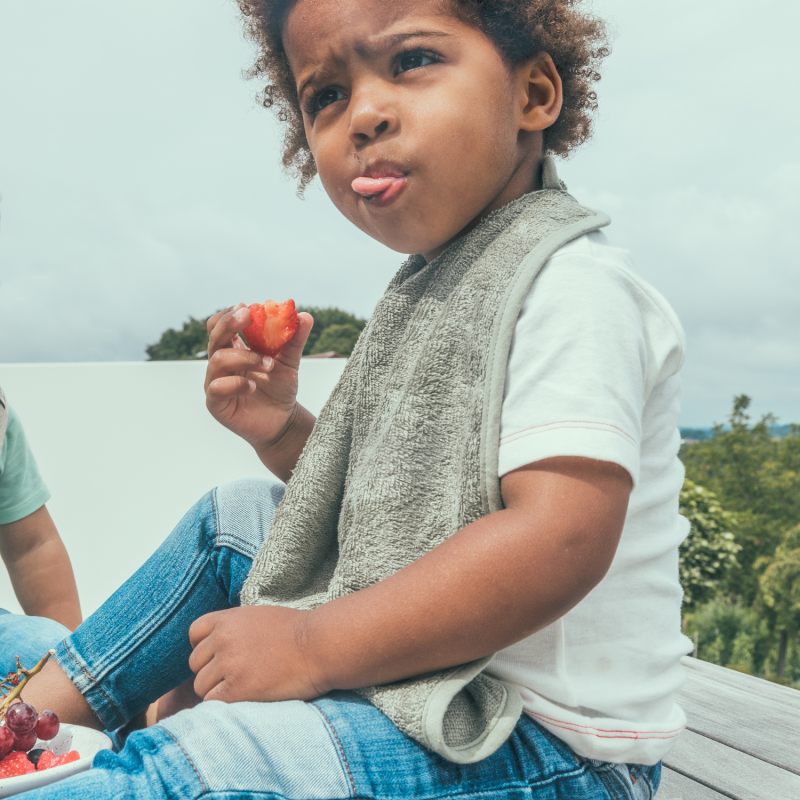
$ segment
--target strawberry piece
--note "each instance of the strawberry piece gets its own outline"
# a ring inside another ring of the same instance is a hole
[[[299,324],[299,320],[293,299],[280,304],[268,299],[264,304],[254,304],[249,306],[252,319],[251,323],[242,331],[242,335],[250,349],[263,355],[268,355],[274,358],[286,342],[294,336]]]
[[[50,768],[56,765],[56,761],[60,758],[51,751],[47,750],[39,756],[37,766],[37,770],[42,771]]]
[[[0,762],[0,779],[9,778],[31,773],[35,771],[35,767],[27,757],[26,753],[20,751],[16,751],[3,758]]]
[[[61,766],[79,760],[81,755],[76,751],[71,751],[60,756],[56,756],[50,751],[46,751],[39,757],[38,766],[39,771]]]
[[[59,766],[80,760],[80,754],[76,751],[71,751],[58,757],[58,763],[54,765]]]

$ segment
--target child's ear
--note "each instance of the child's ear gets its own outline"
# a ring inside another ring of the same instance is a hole
[[[547,53],[540,53],[520,65],[517,74],[520,90],[520,130],[531,131],[542,131],[555,123],[561,111],[563,100],[562,80],[551,58]]]

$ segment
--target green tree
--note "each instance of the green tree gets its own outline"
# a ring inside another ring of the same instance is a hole
[[[759,580],[763,602],[773,612],[775,627],[778,633],[778,648],[775,664],[775,671],[778,678],[783,679],[786,674],[787,659],[789,646],[792,639],[796,640],[800,627],[800,524],[786,531],[773,556],[763,556],[757,560],[755,566],[761,573]]]
[[[785,438],[775,439],[770,430],[776,418],[769,414],[752,424],[748,412],[750,397],[742,395],[735,398],[728,429],[716,425],[712,439],[683,448],[682,453],[688,479],[714,492],[722,506],[736,516],[736,541],[742,548],[737,555],[738,564],[732,567],[720,585],[717,597],[708,604],[709,610],[723,602],[747,612],[748,629],[732,637],[720,626],[713,641],[719,652],[709,650],[708,631],[699,633],[706,641],[700,656],[720,663],[743,656],[734,654],[737,639],[739,654],[752,651],[752,669],[758,674],[791,682],[800,682],[800,507],[800,427],[793,425]],[[695,618],[701,619],[708,609],[699,607]]]
[[[736,526],[736,516],[723,509],[713,493],[687,479],[680,494],[680,512],[691,524],[690,533],[680,549],[679,566],[681,581],[684,591],[684,608],[689,611],[710,600],[717,593],[729,570],[737,565],[736,555],[741,548],[734,540],[733,530]]]
[[[304,348],[303,354],[308,355],[326,352],[333,350],[344,356],[349,356],[357,338],[366,325],[367,320],[356,316],[337,308],[303,307],[297,310],[310,313],[314,319],[314,325]],[[327,346],[324,341],[322,346],[316,347],[324,332],[334,326],[345,328],[331,333],[329,338],[330,344],[337,346]]]
[[[748,605],[755,603],[761,593],[756,565],[763,556],[774,554],[784,532],[800,522],[800,443],[799,428],[793,425],[793,433],[784,439],[774,440],[768,427],[775,421],[773,415],[766,415],[752,426],[747,411],[751,401],[745,394],[735,398],[728,431],[720,425],[715,426],[713,438],[683,448],[681,454],[686,470],[687,478],[713,492],[726,510],[736,513],[737,521],[736,541],[743,547],[738,556],[738,565],[728,573],[727,588],[731,593],[742,596]]]
[[[170,328],[164,332],[158,342],[145,348],[149,360],[184,360],[193,359],[200,353],[208,349],[208,335],[205,318],[201,320],[190,317],[179,330]]]
[[[321,332],[309,354],[318,354],[333,351],[341,355],[350,355],[361,332],[357,326],[351,323],[330,325]]]

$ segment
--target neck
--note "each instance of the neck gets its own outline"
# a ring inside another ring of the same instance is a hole
[[[506,182],[501,190],[484,209],[453,237],[436,248],[422,254],[428,263],[445,251],[452,243],[469,232],[494,211],[533,191],[541,190],[542,186],[542,156],[540,151],[534,156],[524,159],[522,163],[517,166],[510,179]]]

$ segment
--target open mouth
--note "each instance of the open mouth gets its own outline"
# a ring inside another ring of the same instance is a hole
[[[352,181],[351,186],[353,190],[367,200],[376,201],[381,205],[387,204],[397,197],[403,189],[407,181],[407,175],[397,174],[368,177],[364,176],[356,178]]]

